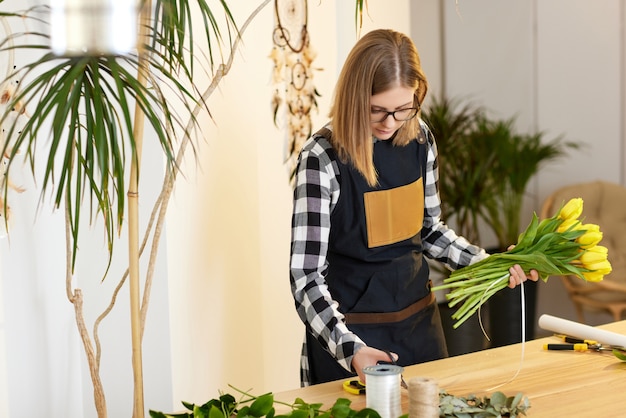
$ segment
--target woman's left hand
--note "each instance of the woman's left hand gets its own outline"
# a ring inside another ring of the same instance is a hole
[[[508,287],[511,288],[515,288],[515,287],[528,279],[536,282],[538,280],[539,276],[538,272],[533,269],[528,273],[524,272],[520,265],[517,264],[509,269],[510,274],[510,278]]]
[[[516,286],[529,279],[535,282],[538,280],[539,276],[538,272],[536,270],[532,270],[529,272],[530,276],[525,272],[523,270],[520,265],[517,264],[509,269],[510,274],[510,278],[508,288],[515,288]],[[511,245],[507,248],[510,252],[516,245]]]

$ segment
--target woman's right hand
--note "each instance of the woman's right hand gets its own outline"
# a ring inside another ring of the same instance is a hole
[[[354,355],[352,361],[352,367],[357,373],[360,381],[365,384],[366,382],[366,378],[363,370],[365,367],[377,365],[379,361],[387,362],[391,361],[387,352],[366,346],[358,350]],[[394,353],[391,353],[394,361],[397,361],[398,355]]]

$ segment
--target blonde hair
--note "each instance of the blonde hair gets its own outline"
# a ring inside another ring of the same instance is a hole
[[[381,29],[368,32],[357,42],[349,54],[340,74],[335,90],[334,102],[330,112],[333,133],[331,141],[341,160],[352,164],[365,178],[370,186],[377,185],[377,175],[373,161],[373,145],[371,129],[371,109],[370,102],[371,96],[381,93],[397,86],[415,89],[413,106],[419,108],[427,92],[427,80],[422,70],[417,49],[410,38],[399,32]],[[415,117],[402,125],[393,139],[393,145],[404,146],[416,138],[419,131],[419,118]]]

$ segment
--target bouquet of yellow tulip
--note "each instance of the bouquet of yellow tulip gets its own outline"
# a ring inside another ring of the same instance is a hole
[[[586,281],[593,282],[601,281],[605,275],[610,273],[612,269],[607,257],[609,252],[606,247],[598,245],[603,237],[598,225],[582,223],[579,219],[583,209],[583,199],[574,197],[562,207],[557,214],[540,222],[535,213],[529,226],[519,237],[517,244],[509,251],[492,255],[474,264],[455,271],[439,286],[433,287],[433,291],[445,289],[452,289],[446,296],[450,307],[463,303],[451,317],[457,321],[453,327],[457,328],[477,311],[492,295],[508,286],[510,277],[509,268],[516,264],[520,265],[524,271],[537,270],[541,279],[545,282],[552,275],[574,275]]]

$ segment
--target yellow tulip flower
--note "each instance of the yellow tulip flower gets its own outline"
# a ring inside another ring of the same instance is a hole
[[[448,307],[459,306],[452,316],[455,321],[455,329],[478,311],[483,303],[495,294],[508,286],[510,278],[509,270],[513,264],[519,264],[525,272],[536,270],[543,281],[547,281],[550,276],[574,275],[589,282],[599,282],[613,270],[608,258],[608,248],[597,244],[604,238],[597,224],[584,224],[579,218],[582,214],[583,202],[582,198],[574,198],[564,205],[559,212],[540,221],[535,213],[526,230],[519,235],[517,243],[505,252],[493,254],[480,261],[452,272],[448,278],[444,279],[444,283],[431,289],[435,291],[447,289]]]
[[[564,220],[574,219],[578,219],[581,214],[583,210],[583,200],[580,198],[574,198],[565,204],[558,214],[558,218]]]
[[[587,265],[602,262],[607,261],[608,250],[605,246],[596,245],[585,250],[581,255],[579,259],[583,265]]]
[[[600,232],[600,228],[599,225],[595,224],[587,223],[589,224],[581,224],[579,228],[576,229],[585,230],[588,232]]]
[[[605,260],[593,263],[584,264],[584,267],[590,270],[595,272],[599,272],[604,274],[608,274],[612,271],[612,267],[610,263],[607,258],[607,260]]]
[[[583,272],[582,274],[586,281],[591,282],[598,282],[602,281],[604,277],[604,273],[594,272]]]
[[[576,230],[581,229],[581,225],[582,225],[578,219],[568,219],[563,221],[557,229],[557,232],[562,233],[571,230]]]
[[[601,240],[603,236],[602,232],[598,231],[591,231],[584,234],[577,239],[577,242],[582,245],[580,246],[584,249],[590,248],[597,245]]]

